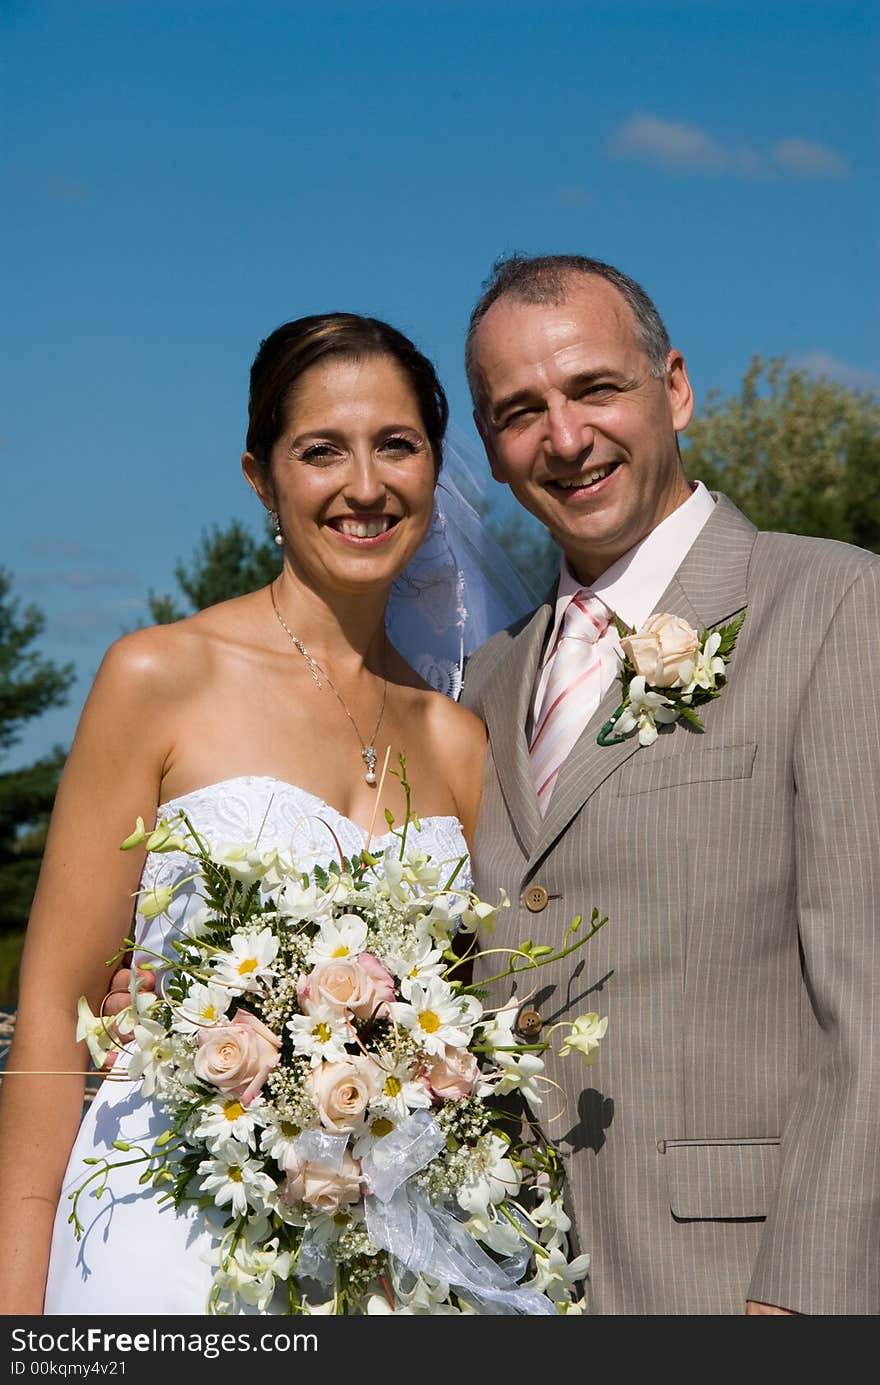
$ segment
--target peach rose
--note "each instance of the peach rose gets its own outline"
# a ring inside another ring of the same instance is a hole
[[[638,633],[620,640],[623,651],[635,668],[636,674],[644,677],[647,684],[660,688],[683,687],[690,681],[699,648],[698,634],[688,623],[676,616],[666,613],[658,613],[650,617]]]
[[[194,1059],[194,1069],[198,1077],[221,1091],[232,1094],[246,1107],[260,1091],[269,1073],[279,1062],[281,1040],[248,1010],[237,1009],[228,1023],[202,1029],[199,1034],[199,1046]]]
[[[307,1091],[317,1110],[322,1126],[336,1133],[345,1133],[354,1129],[361,1121],[369,1103],[379,1093],[381,1071],[371,1059],[360,1055],[343,1062],[323,1062],[309,1072],[305,1080]]]
[[[383,1017],[388,1015],[387,1002],[394,999],[394,982],[387,970],[372,953],[363,952],[353,959],[335,959],[317,964],[311,973],[300,978],[297,984],[297,995],[302,1011],[307,1014],[313,1013],[323,1005],[339,1013],[348,1011],[358,1018]]]
[[[325,1213],[335,1213],[344,1203],[355,1203],[360,1200],[362,1181],[360,1166],[347,1149],[344,1154],[342,1167],[338,1171],[313,1163],[303,1163],[288,1171],[285,1184],[280,1194],[282,1201],[293,1206],[305,1204]]]
[[[359,1018],[386,1018],[389,1013],[387,1004],[395,999],[395,985],[392,976],[381,962],[374,954],[364,951],[357,956],[358,967],[365,978],[363,1000],[357,1008],[352,1007],[355,1015]]]
[[[441,1101],[457,1100],[467,1097],[473,1092],[479,1078],[479,1067],[476,1057],[466,1049],[458,1049],[447,1046],[444,1057],[434,1059],[425,1072],[424,1079],[432,1096]]]

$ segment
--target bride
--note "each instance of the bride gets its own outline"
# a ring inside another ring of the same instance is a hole
[[[86,1234],[78,1244],[68,1223],[69,1192],[84,1175],[83,1157],[110,1153],[114,1139],[146,1139],[165,1128],[161,1114],[133,1083],[105,1081],[79,1129],[86,1050],[73,1037],[78,996],[99,1009],[108,985],[106,963],[131,928],[132,894],[150,879],[141,853],[117,849],[139,816],[149,823],[181,806],[215,842],[260,836],[261,845],[293,847],[299,860],[327,859],[331,829],[348,855],[381,838],[388,810],[399,824],[406,805],[399,779],[380,773],[386,750],[405,754],[422,848],[443,859],[464,855],[476,822],[486,733],[478,718],[430,688],[391,645],[386,634],[386,606],[393,583],[417,552],[430,526],[448,408],[432,365],[406,338],[382,321],[330,313],[285,324],[263,342],[252,366],[245,476],[276,522],[284,569],[270,587],[214,606],[180,622],[129,633],[109,648],[87,699],[59,790],[27,934],[15,1036],[0,1106],[0,1213],[5,1262],[0,1308],[5,1314],[204,1313],[210,1282],[210,1235],[200,1213],[156,1209],[155,1190],[116,1180],[101,1201],[86,1197]],[[169,921],[138,919],[138,943],[160,950]],[[184,873],[187,858],[163,857],[164,869]]]

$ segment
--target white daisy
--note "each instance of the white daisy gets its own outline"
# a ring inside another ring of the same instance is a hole
[[[431,1106],[432,1100],[426,1084],[415,1076],[413,1062],[404,1058],[388,1066],[381,1064],[380,1086],[378,1095],[370,1101],[370,1112],[387,1116],[395,1120],[404,1119],[412,1109],[425,1109]]]
[[[330,1062],[344,1061],[349,1057],[344,1044],[352,1038],[344,1016],[333,1013],[328,1007],[322,1007],[312,1015],[295,1015],[285,1025],[293,1040],[294,1052],[310,1057],[312,1067],[316,1067],[325,1059]]]
[[[230,1140],[213,1158],[202,1161],[197,1170],[202,1177],[202,1187],[205,1193],[212,1195],[216,1206],[221,1207],[231,1204],[232,1211],[239,1216],[246,1216],[249,1207],[258,1212],[276,1191],[276,1184],[264,1171],[261,1163],[249,1157],[248,1148]]]
[[[272,964],[277,956],[279,944],[270,929],[233,934],[227,945],[228,950],[212,958],[218,981],[227,986],[232,995],[259,991],[263,981],[275,975],[275,969]]]
[[[483,1010],[480,1004],[474,997],[454,994],[450,986],[438,978],[433,977],[424,982],[412,982],[409,1002],[394,1002],[390,1007],[395,1020],[409,1031],[426,1052],[442,1056],[447,1045],[454,1048],[468,1047],[474,1026]]]
[[[284,1169],[295,1156],[295,1145],[300,1135],[300,1128],[282,1117],[276,1110],[270,1109],[265,1116],[265,1123],[260,1136],[260,1150],[273,1159]]]
[[[227,989],[214,985],[197,982],[192,985],[186,998],[174,1007],[173,1030],[184,1033],[198,1033],[202,1028],[214,1026],[226,1013],[233,998]]]
[[[433,945],[433,940],[428,938],[408,942],[401,950],[398,956],[392,960],[392,971],[401,978],[400,990],[405,999],[410,1000],[412,983],[417,982],[423,983],[432,978],[441,978],[448,964],[444,961],[442,951]]]
[[[306,960],[313,965],[327,960],[352,959],[365,950],[367,937],[367,924],[363,918],[353,914],[343,914],[339,918],[322,923],[318,935],[314,938],[311,949],[306,956]]]
[[[198,1121],[194,1129],[194,1134],[203,1138],[211,1151],[215,1153],[231,1138],[253,1149],[256,1144],[256,1133],[261,1122],[260,1098],[256,1099],[249,1107],[244,1107],[237,1098],[229,1096],[213,1101],[204,1107],[199,1114]]]

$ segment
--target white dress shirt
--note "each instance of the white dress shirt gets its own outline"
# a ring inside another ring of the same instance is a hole
[[[696,480],[691,496],[643,539],[618,559],[588,587],[624,622],[637,629],[646,621],[713,511],[715,502],[702,482]],[[528,731],[539,722],[546,688],[564,613],[573,596],[584,586],[572,573],[563,554],[555,606],[555,617],[536,682]],[[597,644],[601,659],[600,675],[594,684],[593,701],[584,703],[584,727],[618,675],[621,656],[619,639],[613,621]]]

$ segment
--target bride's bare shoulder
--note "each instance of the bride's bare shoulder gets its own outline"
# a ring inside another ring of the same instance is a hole
[[[196,686],[211,671],[223,648],[245,639],[253,604],[253,594],[217,604],[175,622],[141,628],[123,635],[108,648],[99,671],[99,681],[113,684],[119,689],[150,696],[172,690],[178,695],[183,688]]]

